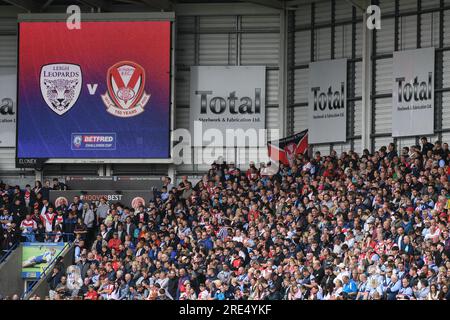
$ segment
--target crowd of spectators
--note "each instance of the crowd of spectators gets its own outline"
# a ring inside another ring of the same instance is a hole
[[[56,264],[48,280],[50,290],[47,299],[159,300],[163,299],[192,300],[449,300],[450,270],[449,203],[448,180],[450,173],[448,144],[437,141],[433,144],[422,138],[421,145],[401,148],[400,155],[393,143],[371,154],[367,149],[361,155],[351,151],[339,155],[334,151],[324,156],[317,152],[310,156],[298,155],[290,165],[281,165],[275,169],[269,164],[240,169],[232,163],[214,163],[201,180],[194,184],[184,177],[175,185],[165,176],[163,186],[148,205],[129,209],[128,204],[84,203],[82,197],[76,197],[71,204],[55,207],[48,200],[49,184],[24,189],[3,187],[1,201],[2,247],[7,247],[20,236],[30,241],[75,241],[74,263],[68,268],[61,263]],[[54,188],[64,188],[56,180]]]

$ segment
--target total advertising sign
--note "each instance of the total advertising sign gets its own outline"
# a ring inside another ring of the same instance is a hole
[[[244,131],[251,128],[256,130],[265,129],[265,100],[266,70],[264,66],[192,66],[190,72],[190,115],[191,133],[193,133],[195,124],[200,124],[203,132],[210,129],[219,130],[225,138],[226,136],[226,129],[236,130],[241,129]],[[202,144],[201,139],[194,139],[194,145],[198,146]]]
[[[85,21],[78,30],[68,29],[65,22],[19,22],[18,112],[18,135],[17,158],[84,159],[170,159],[170,120],[171,88],[170,83],[171,61],[171,21]]]
[[[308,138],[310,144],[341,142],[346,142],[346,135],[347,103],[346,95],[347,89],[347,59],[339,59],[337,60],[332,60],[313,62],[309,64],[308,122]]]
[[[16,74],[16,70],[12,68],[7,68],[0,71],[0,147],[15,147],[16,143]]]
[[[434,81],[435,59],[435,48],[420,49],[394,52],[393,58],[392,101],[392,136],[395,137],[425,135],[434,134]]]

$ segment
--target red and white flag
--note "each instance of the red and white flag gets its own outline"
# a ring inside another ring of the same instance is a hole
[[[268,153],[271,160],[277,163],[282,163],[286,165],[291,165],[294,160],[296,155],[301,154],[305,154],[308,150],[308,129],[305,130],[291,136],[277,140],[268,142]]]

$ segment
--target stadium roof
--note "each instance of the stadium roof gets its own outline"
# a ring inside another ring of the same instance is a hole
[[[158,10],[169,11],[173,9],[173,5],[177,4],[200,3],[236,3],[243,2],[260,4],[261,5],[272,8],[281,9],[285,7],[294,7],[315,2],[322,2],[326,0],[244,0],[246,1],[240,0],[74,0],[0,0],[0,6],[14,6],[28,12],[45,12],[49,6],[59,6],[77,4],[94,8],[99,9],[102,11],[110,11],[112,6],[119,5],[138,5],[146,8],[150,11]]]

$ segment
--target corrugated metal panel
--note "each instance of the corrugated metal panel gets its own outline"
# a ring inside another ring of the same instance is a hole
[[[173,156],[176,162],[181,161],[183,161],[180,159],[189,159],[189,163],[185,163],[177,166],[177,170],[180,171],[194,171],[193,161],[193,157],[194,153],[192,148],[180,149],[175,149],[174,147],[174,152]]]
[[[421,17],[421,47],[439,47],[439,13],[431,13],[429,14],[423,14]]]
[[[279,40],[279,33],[253,33],[245,34],[245,33],[241,35],[241,64],[246,65],[259,65],[263,64],[268,65],[272,64],[274,65],[278,64]]]
[[[195,60],[195,34],[178,34],[176,41],[176,55],[177,65],[186,66],[190,66],[194,64]]]
[[[355,101],[354,123],[354,130],[355,135],[361,135],[362,117],[362,101]]]
[[[176,85],[175,98],[177,107],[178,106],[189,106],[190,101],[189,92],[190,71],[177,71],[176,78],[176,82],[175,80]]]
[[[209,31],[214,32],[214,30],[221,29],[227,29],[232,31],[236,29],[236,22],[237,20],[235,16],[201,16],[199,20],[199,24],[201,32],[202,31]]]
[[[400,12],[406,12],[415,11],[417,8],[417,0],[399,0],[399,8]],[[427,2],[428,0],[424,1],[421,2]],[[392,2],[394,2],[393,0]]]
[[[259,164],[262,162],[267,163],[269,160],[266,147],[261,147],[263,148],[249,148],[246,150],[237,149],[236,156],[236,164],[241,165],[248,165],[252,160],[259,168]],[[231,154],[230,157],[231,159]]]
[[[382,16],[383,15],[396,12],[395,11],[395,1],[391,0],[380,0],[379,3],[381,4],[379,4],[381,12]],[[382,25],[382,30],[385,26],[384,24],[385,20],[383,18],[381,23]]]
[[[382,146],[386,146],[387,147],[389,143],[393,142],[393,139],[390,137],[380,137],[375,139],[375,151],[378,151]]]
[[[357,23],[355,27],[356,29],[356,34],[355,51],[356,57],[362,57],[362,50],[363,40],[362,27],[362,23],[360,22],[361,23]]]
[[[278,92],[279,76],[278,78],[279,71],[277,70],[266,70],[266,105],[278,105]]]
[[[0,148],[0,171],[13,171],[17,170],[15,167],[15,149],[13,148]]]
[[[212,163],[217,160],[220,156],[223,157],[225,156],[225,152],[224,148],[195,148],[194,153],[194,159],[195,163],[201,163],[193,167],[198,169],[195,170],[202,171],[206,171],[210,169]]]
[[[356,62],[355,65],[355,96],[357,97],[361,97],[362,93],[362,62]]]
[[[336,22],[338,22],[342,20],[348,20],[352,18],[352,6],[349,2],[345,1],[336,1],[335,8],[335,18]]]
[[[427,1],[422,1],[421,5],[423,9],[435,8],[439,8],[440,4],[440,0],[425,0]]]
[[[319,2],[315,4],[315,23],[317,24],[330,22],[331,20],[331,1],[326,1],[322,2]]]
[[[2,17],[0,20],[0,35],[15,35],[17,32],[17,19],[12,17],[10,18],[6,17]]]
[[[377,40],[377,46],[376,51],[377,49],[377,54],[386,53],[392,53],[394,50],[394,33],[395,21],[392,17],[391,19],[382,19],[382,25],[380,30],[377,30],[376,34]]]
[[[296,69],[294,72],[294,85],[295,83],[294,92],[294,102],[297,103],[303,103],[308,102],[308,97],[309,75],[309,69]]]
[[[229,63],[230,52],[229,51],[229,43],[230,39],[228,34],[199,34],[199,65],[228,65]]]
[[[277,127],[269,129],[265,132],[267,133],[266,140],[269,141],[276,140],[280,138],[281,136],[281,134],[279,130],[279,127]]]
[[[375,133],[391,133],[392,125],[392,98],[384,98],[382,99],[377,99],[375,105]]]
[[[195,17],[193,16],[178,16],[176,20],[176,25],[177,33],[184,32],[194,32],[195,30]]]
[[[263,29],[270,29],[279,30],[280,24],[280,16],[277,16],[273,15],[269,16],[263,15],[265,16],[243,16],[241,20],[241,30],[246,31],[257,31]]]
[[[311,6],[309,5],[304,5],[306,6],[302,6],[297,10],[295,12],[295,27],[305,27],[305,26],[309,27],[311,23]]]
[[[444,13],[444,44],[445,46],[449,46],[450,44],[450,38],[448,35],[450,34],[450,10],[445,10]],[[449,2],[450,4],[450,0],[449,0]],[[445,36],[446,34],[447,36]]]
[[[297,65],[308,64],[310,61],[310,50],[311,36],[311,32],[309,31],[300,31],[295,33],[295,64]]]
[[[354,141],[354,146],[353,150],[359,154],[360,154],[362,150],[361,149],[361,140],[359,139],[355,140]]]
[[[444,92],[443,95],[443,106],[444,106],[442,114],[443,120],[443,128],[446,129],[450,129],[450,114],[449,110],[450,102],[450,93],[448,92]],[[450,143],[450,140],[447,141]]]
[[[277,108],[266,108],[266,128],[269,129],[274,129],[279,128],[279,109]]]
[[[413,49],[417,49],[417,16],[413,15],[414,16],[409,16],[401,17],[400,22],[399,42],[399,46],[400,50]]]
[[[345,143],[341,143],[333,145],[333,150],[335,150],[339,156],[342,152],[347,152],[351,150],[351,142],[349,141]]]
[[[190,127],[189,118],[190,120],[189,108],[184,108],[179,107],[175,109],[176,118],[175,121],[175,128],[182,128],[189,129]]]
[[[376,78],[375,85],[377,94],[390,93],[392,92],[392,65],[393,61],[392,57],[387,59],[377,59],[376,64],[375,70]]]
[[[397,139],[397,150],[399,151],[399,155],[401,150],[404,147],[411,147],[411,146],[416,144],[416,142],[415,137],[410,137],[406,138],[401,138]]]
[[[313,148],[313,152],[317,152],[318,151],[320,152],[322,156],[329,155],[330,153],[330,146],[328,145],[314,145]]]
[[[443,133],[442,136],[442,141],[445,143],[449,143],[450,139],[450,132],[445,132],[447,133]]]
[[[0,66],[16,66],[16,59],[17,43],[16,41],[17,37],[12,35],[2,35],[4,36],[0,36]]]
[[[443,54],[443,87],[446,88],[450,88],[450,51],[445,51]],[[444,106],[449,107],[449,105],[445,105],[444,103]]]
[[[352,24],[345,24],[347,25],[337,26],[335,30],[335,59],[342,58],[351,58],[352,54]]]
[[[308,107],[298,107],[294,108],[294,133],[299,132],[308,128]]]
[[[321,28],[315,31],[315,39],[314,43],[315,49],[315,60],[317,61],[322,60],[326,60],[331,58],[331,28]]]

